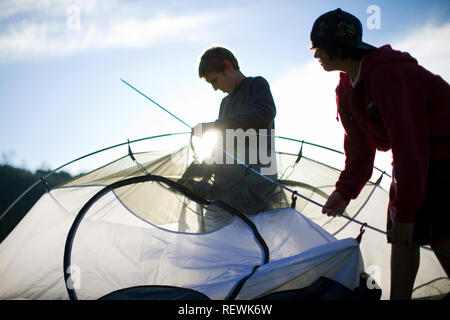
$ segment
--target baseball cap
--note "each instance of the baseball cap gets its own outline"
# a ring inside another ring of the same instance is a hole
[[[362,41],[362,25],[358,18],[349,13],[338,8],[337,9],[326,13],[317,18],[313,25],[310,36],[312,44],[312,48],[320,47],[329,44],[335,44],[342,43],[351,47],[368,50],[373,50],[377,48]]]

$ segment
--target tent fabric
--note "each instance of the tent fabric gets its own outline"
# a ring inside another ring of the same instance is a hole
[[[312,284],[318,279],[317,274],[333,280],[352,290],[359,285],[359,278],[363,268],[362,261],[357,242],[351,238],[342,240],[334,241],[315,247],[300,254],[271,262],[260,267],[254,275],[250,277],[237,297],[239,299],[255,299],[271,293],[304,288]]]
[[[214,185],[214,175],[204,179],[197,174],[185,174],[193,168],[194,156],[189,145],[171,150],[134,153],[132,158],[127,154],[44,194],[16,227],[0,245],[0,299],[69,299],[67,285],[73,289],[78,299],[99,299],[115,292],[145,296],[162,288],[178,288],[168,294],[183,295],[178,289],[198,293],[210,299],[258,299],[266,297],[282,296],[285,292],[298,292],[311,286],[316,288],[328,286],[321,278],[353,291],[360,285],[360,275],[364,271],[371,275],[369,287],[382,287],[382,299],[389,298],[389,265],[390,247],[383,234],[369,230],[364,235],[360,245],[354,239],[359,233],[360,226],[346,219],[329,217],[320,213],[321,207],[298,196],[295,209],[290,208],[290,192],[253,177],[254,173],[237,166],[238,178],[229,186]],[[297,153],[300,142],[295,142],[295,152],[278,152],[276,160],[278,172],[276,176],[278,182],[319,203],[324,203],[341,171],[334,166],[326,164],[305,147],[301,156]],[[357,199],[352,201],[344,214],[384,231],[388,198],[387,193],[375,180],[386,175],[374,170],[374,179],[368,182]],[[426,298],[450,292],[450,283],[435,256],[429,251],[421,250],[421,262],[415,285],[413,298]],[[171,184],[155,181],[129,184],[109,190],[90,204],[74,235],[70,252],[70,270],[62,270],[68,235],[80,210],[98,193],[114,183],[149,175],[159,176],[170,180]],[[244,220],[212,201],[221,200],[242,212]],[[173,183],[188,188],[207,202],[198,201],[174,187]],[[72,282],[65,283],[64,272],[70,272]],[[265,190],[264,196],[265,202],[260,202],[261,190]],[[260,237],[268,249],[268,255],[261,245]],[[336,153],[325,159],[335,160]],[[245,218],[256,228],[257,235]],[[248,184],[249,179],[258,183]]]
[[[256,299],[257,300],[293,300],[297,301],[301,300],[314,301],[334,301],[338,299],[343,300],[357,301],[362,300],[376,301],[380,299],[381,294],[381,290],[369,290],[363,286],[354,290],[350,290],[346,287],[334,281],[324,277],[322,277],[317,280],[307,287],[300,289],[281,291]],[[365,278],[362,278],[362,282],[364,282]]]
[[[254,266],[262,265],[262,252],[248,226],[235,216],[228,225],[212,232],[193,234],[168,231],[150,224],[131,214],[111,191],[92,206],[87,217],[82,222],[73,244],[72,263],[72,274],[80,277],[73,283],[79,299],[97,299],[120,289],[147,284],[181,287],[197,291],[213,299],[225,299],[239,281],[252,272]],[[62,259],[66,235],[81,201],[72,200],[92,196],[100,187],[71,187],[55,189],[44,195],[22,222],[0,246],[1,262],[2,285],[0,289],[0,299],[68,299],[63,276]],[[272,260],[267,265],[277,269],[278,264],[286,259],[293,259],[298,263],[304,259],[308,269],[313,270],[314,265],[330,258],[330,251],[323,252],[315,248],[319,245],[337,242],[332,236],[292,208],[283,208],[252,217],[273,254]],[[337,273],[334,278],[350,287],[358,286],[353,269],[345,267],[349,274],[343,277]],[[312,250],[317,259],[310,262],[301,256],[290,256],[295,252]],[[306,238],[292,237],[292,230],[286,233],[286,225],[302,231]],[[345,250],[331,250],[336,255],[351,264]],[[354,240],[350,239],[357,254],[359,250]],[[273,220],[278,223],[268,228]]]

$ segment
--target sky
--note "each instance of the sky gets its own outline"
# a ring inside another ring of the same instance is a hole
[[[199,78],[197,70],[200,56],[209,46],[220,45],[229,48],[238,59],[242,72],[247,76],[263,76],[269,83],[277,106],[276,134],[307,141],[342,150],[344,130],[336,120],[335,89],[338,79],[338,72],[325,72],[315,60],[310,49],[309,33],[314,20],[322,14],[339,7],[357,16],[363,22],[363,40],[376,46],[390,44],[396,49],[409,52],[426,68],[450,81],[450,5],[448,1],[372,1],[219,0],[129,0],[0,0],[0,164],[7,164],[33,170],[54,168],[93,151],[130,140],[189,129],[122,83],[119,79],[124,79],[192,126],[200,122],[214,121],[217,117],[220,102],[224,95]],[[376,162],[385,167],[390,165],[390,153],[379,153]],[[86,162],[67,170],[72,173],[92,169],[93,163]],[[141,148],[152,148],[156,145],[146,145]]]

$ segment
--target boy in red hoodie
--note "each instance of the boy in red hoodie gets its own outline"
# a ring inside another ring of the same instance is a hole
[[[391,260],[391,299],[410,299],[419,264],[420,256],[418,244],[430,244],[432,248],[445,253],[436,255],[446,273],[450,276],[450,208],[447,204],[450,193],[450,85],[439,76],[433,74],[418,64],[416,60],[407,53],[393,50],[389,44],[378,48],[362,42],[362,26],[358,18],[340,9],[323,14],[315,21],[311,33],[312,48],[318,60],[326,71],[341,71],[339,84],[336,89],[337,112],[345,130],[344,146],[346,157],[345,167],[336,183],[335,190],[324,205],[322,213],[333,216],[344,211],[351,199],[355,199],[372,174],[373,164],[376,150],[386,151],[392,148],[393,160],[393,181],[391,185],[387,226],[388,242],[392,243]]]

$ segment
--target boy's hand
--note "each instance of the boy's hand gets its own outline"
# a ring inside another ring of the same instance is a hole
[[[209,122],[205,123],[199,123],[194,127],[192,129],[192,133],[193,135],[198,137],[201,138],[205,132],[211,129],[214,129],[214,122]]]
[[[338,191],[334,191],[329,197],[322,209],[322,214],[328,214],[326,215],[335,217],[338,213],[343,214],[348,204],[348,202],[342,198]]]

